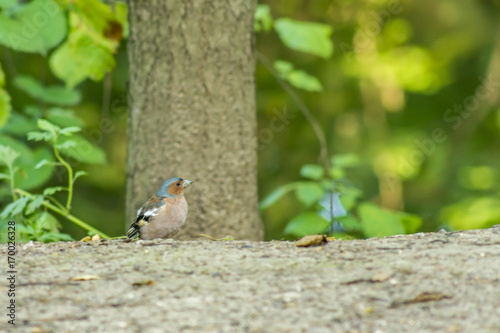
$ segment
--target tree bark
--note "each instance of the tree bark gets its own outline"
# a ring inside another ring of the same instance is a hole
[[[187,223],[178,237],[183,239],[195,237],[202,233],[217,237],[230,235],[238,239],[258,240],[262,238],[262,227],[258,211],[255,94],[255,63],[253,26],[254,0],[215,1],[211,0],[130,0],[129,5],[130,36],[129,44],[130,79],[127,176],[127,226],[131,223],[136,211],[147,198],[155,193],[163,181],[171,177],[180,177],[196,181],[186,192],[189,209]]]

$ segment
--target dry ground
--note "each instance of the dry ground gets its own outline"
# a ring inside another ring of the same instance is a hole
[[[366,240],[333,241],[321,247],[297,248],[290,242],[203,241],[178,241],[172,240],[128,242],[123,240],[42,244],[38,243],[18,244],[17,265],[17,324],[15,328],[6,324],[6,317],[3,312],[0,331],[5,332],[323,332],[356,332],[389,333],[393,332],[500,333],[500,225],[489,229],[449,233],[418,234]],[[1,309],[7,306],[6,281],[3,277],[0,293]],[[6,259],[6,245],[0,245],[0,251]]]

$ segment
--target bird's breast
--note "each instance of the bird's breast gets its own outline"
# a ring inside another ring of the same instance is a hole
[[[141,229],[141,239],[170,238],[176,235],[180,230],[184,224],[187,216],[188,208],[188,204],[183,196],[178,198],[163,198],[165,204],[152,221],[146,225]]]

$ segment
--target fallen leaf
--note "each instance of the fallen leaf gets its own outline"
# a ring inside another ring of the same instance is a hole
[[[92,240],[93,239],[89,236],[86,236],[79,241],[84,242],[88,242]]]
[[[438,301],[444,299],[449,299],[452,297],[443,293],[423,292],[414,298],[414,299],[404,302],[405,304],[424,303],[422,302]]]
[[[131,285],[134,287],[147,286],[145,285],[150,286],[155,284],[155,282],[151,280],[147,280],[145,281],[141,281],[135,282]]]
[[[96,234],[92,236],[91,240],[94,242],[99,240],[102,238],[98,235],[100,234]]]
[[[95,280],[100,279],[100,276],[96,275],[80,275],[82,276],[77,276],[70,279],[70,281],[82,281]]]
[[[327,239],[325,235],[319,234],[317,235],[308,235],[303,237],[295,242],[295,246],[300,247],[306,247],[318,245],[327,242]]]

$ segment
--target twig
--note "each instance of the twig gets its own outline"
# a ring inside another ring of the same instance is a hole
[[[259,52],[257,52],[258,59],[275,77],[280,86],[283,88],[294,101],[301,112],[312,127],[318,139],[320,146],[320,154],[319,159],[322,164],[325,171],[325,177],[330,178],[329,172],[330,168],[330,163],[328,157],[328,148],[325,135],[318,122],[300,97],[290,85],[282,79],[278,73],[274,69],[271,63],[264,55]]]

